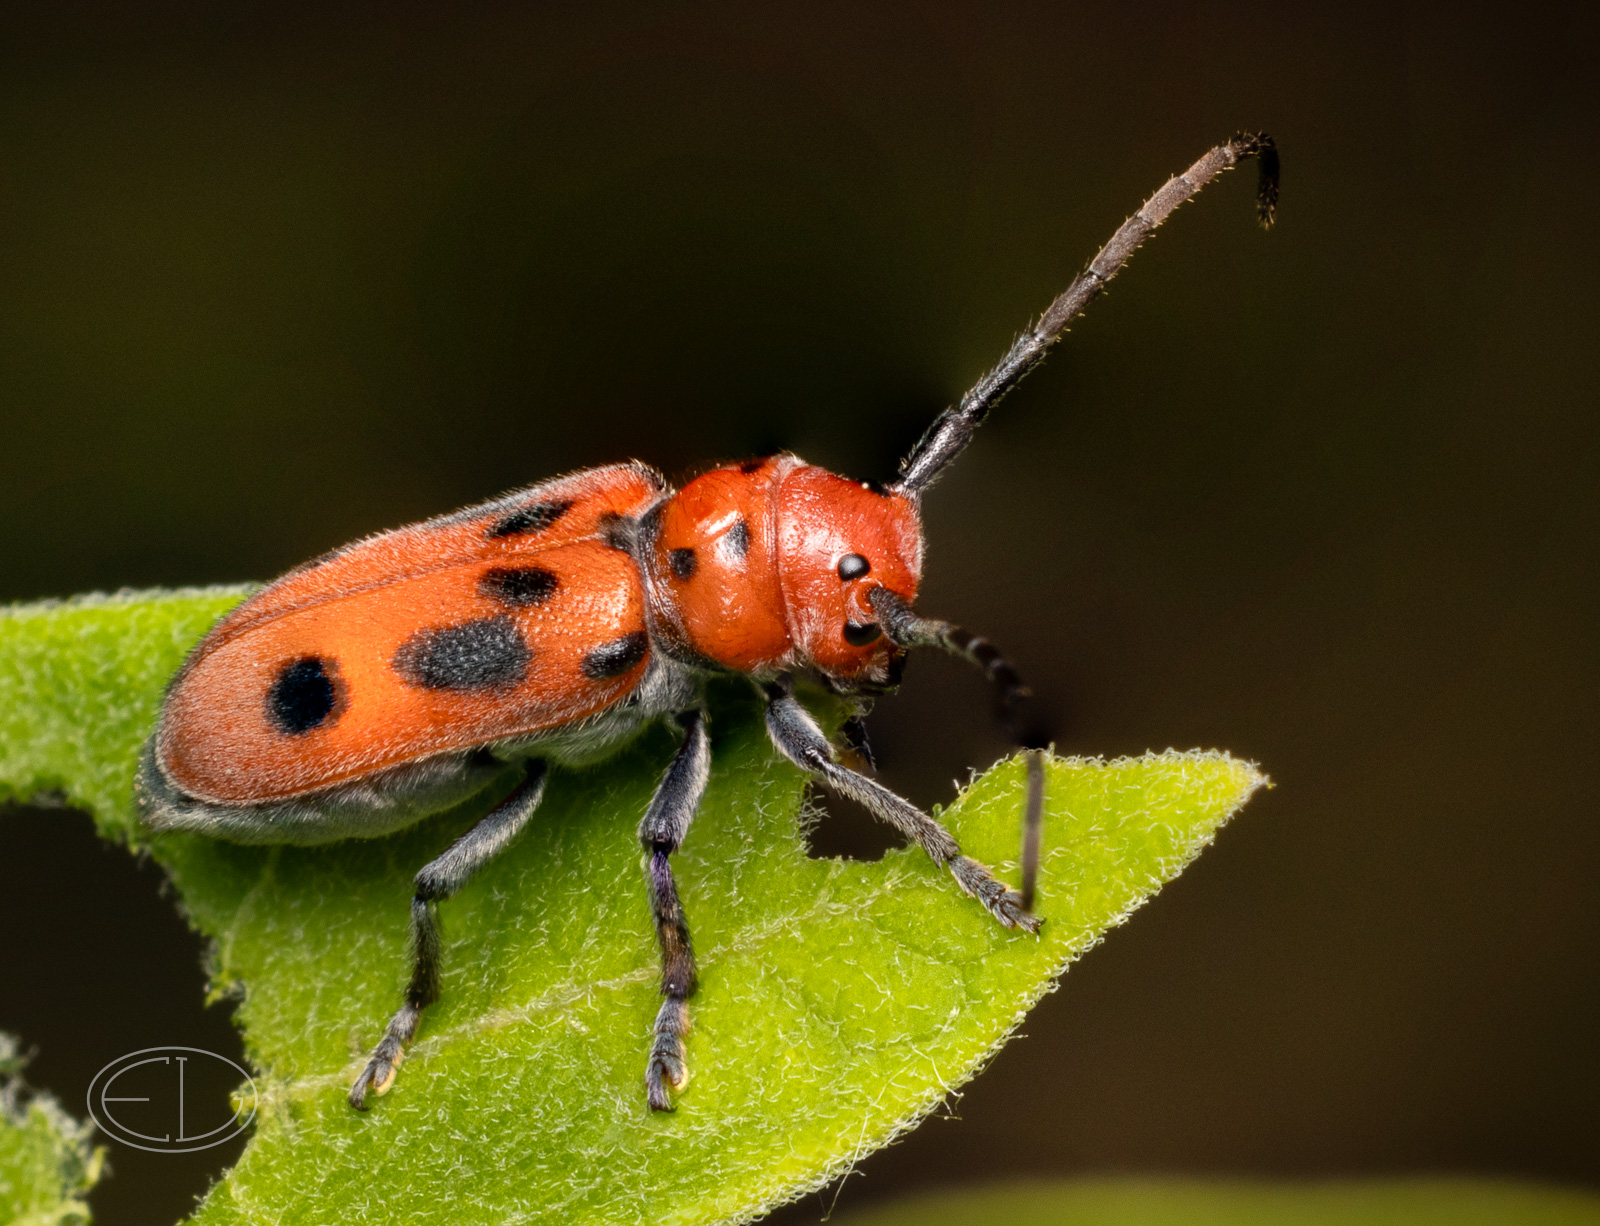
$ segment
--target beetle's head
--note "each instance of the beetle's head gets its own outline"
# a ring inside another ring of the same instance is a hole
[[[841,478],[814,466],[795,467],[783,477],[776,498],[779,574],[789,632],[798,651],[821,671],[840,681],[878,683],[889,681],[896,648],[882,632],[868,592],[882,586],[909,604],[917,597],[922,561],[921,523],[914,501],[898,492]]]

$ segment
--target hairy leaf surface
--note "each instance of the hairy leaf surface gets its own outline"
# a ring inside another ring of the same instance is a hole
[[[836,1175],[927,1113],[980,1067],[1065,966],[1186,865],[1263,778],[1224,753],[1168,753],[1115,761],[1050,760],[1038,938],[1002,930],[919,851],[892,852],[875,864],[807,859],[800,832],[805,780],[768,746],[756,706],[736,687],[714,693],[712,784],[676,867],[703,973],[688,1050],[693,1079],[672,1115],[647,1111],[641,1080],[658,993],[658,962],[634,829],[674,746],[661,730],[596,769],[554,773],[543,808],[513,847],[442,908],[447,948],[443,999],[428,1014],[393,1090],[363,1116],[349,1109],[344,1094],[400,997],[407,972],[405,925],[413,873],[485,811],[493,795],[390,838],[305,849],[240,847],[186,834],[140,839],[132,805],[133,764],[158,712],[163,685],[190,646],[244,588],[87,598],[0,613],[0,799],[49,792],[92,812],[104,833],[148,846],[171,875],[189,919],[216,942],[214,990],[242,992],[239,1016],[261,1089],[261,1114],[245,1155],[198,1211],[201,1223],[334,1221],[711,1223],[743,1221]],[[978,778],[942,816],[969,852],[1014,882],[1025,781],[1016,758]]]
[[[82,1226],[90,1220],[84,1196],[102,1174],[104,1152],[91,1146],[92,1126],[72,1119],[48,1094],[31,1094],[18,1076],[23,1063],[13,1036],[0,1033],[0,1221],[10,1226]]]

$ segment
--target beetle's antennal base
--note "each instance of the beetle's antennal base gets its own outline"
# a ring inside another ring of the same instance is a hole
[[[1115,234],[1030,329],[1017,338],[1001,361],[965,394],[958,405],[940,414],[900,465],[900,477],[890,488],[915,499],[963,450],[992,407],[1040,362],[1072,322],[1127,263],[1135,251],[1175,210],[1219,174],[1251,156],[1258,160],[1257,216],[1264,228],[1273,224],[1278,195],[1279,159],[1274,140],[1265,134],[1238,133],[1233,139],[1212,149],[1181,174],[1169,179]]]

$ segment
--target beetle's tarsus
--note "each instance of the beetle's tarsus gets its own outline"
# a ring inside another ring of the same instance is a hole
[[[368,1063],[350,1091],[349,1098],[352,1107],[364,1111],[369,1109],[366,1100],[368,1094],[382,1097],[392,1085],[396,1074],[396,1067],[393,1062],[374,1056]]]
[[[385,1094],[393,1084],[399,1066],[404,1059],[405,1045],[414,1035],[421,1016],[421,1007],[409,1001],[391,1019],[384,1035],[375,1048],[371,1057],[350,1091],[349,1100],[352,1107],[363,1111],[368,1109],[366,1100],[369,1093],[378,1096]]]
[[[965,855],[958,855],[948,862],[949,869],[964,892],[978,899],[1003,927],[1019,928],[1031,933],[1037,933],[1043,920],[1029,911],[1019,893],[1010,889],[996,879],[985,866]]]
[[[675,1107],[668,1090],[681,1091],[690,1079],[682,1036],[686,1033],[689,1025],[687,1003],[681,999],[669,996],[663,1003],[655,1024],[655,1037],[646,1071],[646,1086],[649,1105],[653,1111],[671,1111]]]

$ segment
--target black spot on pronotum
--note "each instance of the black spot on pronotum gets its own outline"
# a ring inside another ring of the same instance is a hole
[[[424,689],[471,690],[502,688],[523,681],[532,653],[508,616],[471,620],[454,626],[425,629],[414,634],[399,647],[391,662],[396,671],[407,683]]]
[[[279,730],[290,735],[300,735],[336,720],[343,709],[343,687],[335,661],[316,656],[306,656],[287,662],[281,669],[268,691],[265,704],[269,721]]]
[[[881,627],[875,623],[861,624],[846,621],[843,632],[843,636],[846,642],[854,646],[865,646],[877,640],[882,634]]]
[[[573,505],[572,500],[547,500],[527,505],[512,511],[493,523],[484,534],[491,539],[537,532],[548,528],[560,519]]]
[[[723,539],[732,556],[742,560],[748,553],[750,542],[750,533],[747,521],[741,518],[733,525],[725,535]]]
[[[767,457],[757,457],[742,462],[738,467],[738,471],[742,474],[749,475],[758,471],[766,465],[767,461]]]
[[[841,581],[850,581],[867,575],[870,571],[870,563],[862,555],[851,553],[840,559],[837,569]]]
[[[594,681],[615,677],[630,671],[646,657],[649,647],[648,636],[643,631],[630,634],[596,647],[586,655],[581,665],[582,674]]]
[[[685,581],[691,578],[695,574],[697,567],[697,557],[693,548],[679,548],[669,551],[669,565],[675,577]]]
[[[546,568],[535,566],[519,567],[499,567],[487,569],[479,579],[478,588],[483,595],[512,607],[525,607],[542,605],[559,590],[560,583],[556,574]]]

